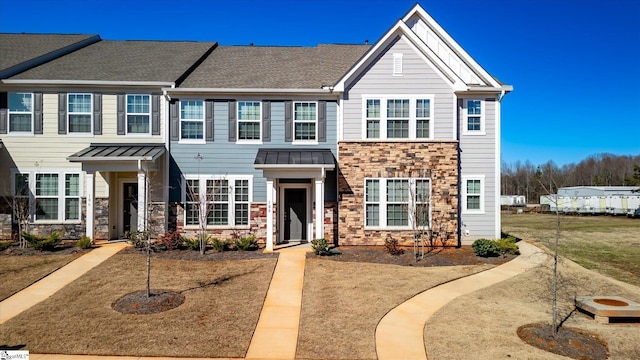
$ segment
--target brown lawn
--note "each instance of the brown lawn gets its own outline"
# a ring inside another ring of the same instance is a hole
[[[477,265],[422,268],[404,266],[362,263],[339,262],[326,259],[318,259],[308,258],[306,264],[300,327],[296,357],[306,359],[375,359],[375,328],[382,317],[391,309],[420,292],[447,281],[484,270],[492,267],[492,265]]]
[[[79,257],[83,253],[74,253],[70,254],[57,254],[23,255],[18,256],[10,255],[0,255],[0,277],[1,281],[0,292],[0,301],[27,287],[35,282]]]
[[[127,315],[116,312],[110,306],[122,296],[145,288],[146,276],[145,257],[135,253],[120,253],[109,259],[46,300],[0,326],[0,344],[9,345],[25,344],[31,353],[90,354],[105,355],[215,357],[243,357],[248,348],[276,262],[275,258],[252,260],[214,261],[196,261],[153,258],[152,263],[152,288],[172,290],[183,294],[186,298],[183,305],[165,312],[147,315]]]

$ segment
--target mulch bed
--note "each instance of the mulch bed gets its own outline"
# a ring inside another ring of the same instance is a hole
[[[129,314],[150,314],[162,312],[178,307],[185,301],[185,296],[176,292],[168,290],[151,290],[149,298],[146,291],[139,291],[128,294],[119,299],[112,304],[112,308],[120,313]]]
[[[341,246],[333,249],[343,253],[339,255],[322,256],[311,253],[307,254],[307,258],[324,258],[335,261],[360,262],[424,267],[443,266],[470,265],[479,265],[486,264],[499,265],[508,262],[517,256],[509,255],[494,257],[481,257],[476,255],[471,246],[451,247],[447,248],[425,249],[424,258],[415,259],[413,248],[405,248],[404,254],[396,255],[389,254],[384,246]]]
[[[601,339],[598,335],[583,330],[566,327],[560,327],[555,338],[552,333],[552,325],[543,323],[532,324],[524,325],[518,328],[517,333],[520,338],[527,343],[540,349],[560,355],[576,359],[604,360],[608,358],[608,349],[605,341]]]
[[[275,253],[264,253],[261,249],[253,251],[232,251],[216,252],[212,250],[206,251],[204,255],[201,255],[199,251],[194,250],[178,249],[180,250],[156,251],[152,251],[152,257],[156,257],[161,258],[177,260],[208,261],[242,260],[258,259],[277,258],[279,254]],[[127,247],[120,252],[123,253],[137,253],[146,256],[146,249],[138,249],[131,247]]]
[[[29,247],[25,248],[20,248],[16,246],[12,246],[0,252],[1,255],[21,256],[26,255],[55,255],[78,254],[86,253],[92,249],[81,249],[75,246],[75,242],[72,243],[66,243],[56,246],[53,251],[47,251],[37,250]]]

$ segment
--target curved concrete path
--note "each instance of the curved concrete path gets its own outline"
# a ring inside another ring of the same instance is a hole
[[[104,244],[71,262],[26,288],[20,291],[8,298],[0,302],[0,324],[3,323],[38,303],[46,299],[64,287],[127,246],[130,246],[126,243],[111,243],[109,244]]]
[[[458,279],[427,290],[417,295],[393,309],[382,318],[376,329],[375,339],[378,359],[401,359],[405,360],[416,359],[425,360],[427,356],[424,341],[424,327],[427,321],[433,314],[452,300],[460,296],[500,282],[519,274],[544,262],[547,256],[542,250],[521,240],[519,244],[521,255],[507,263],[486,271]]]

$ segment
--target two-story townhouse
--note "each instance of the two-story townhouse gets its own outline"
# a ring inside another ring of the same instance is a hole
[[[332,86],[368,49],[369,45],[320,45],[316,47],[219,46],[179,87],[165,90],[171,98],[170,111],[171,203],[175,205],[171,224],[183,233],[197,231],[204,220],[209,231],[223,238],[250,232],[270,249],[277,243],[304,242],[323,237],[337,238],[337,150],[339,94],[333,92]],[[195,201],[194,193],[207,202]],[[199,217],[206,211],[207,217]]]
[[[93,239],[117,239],[126,233],[151,227],[154,232],[163,233],[166,226],[165,216],[168,193],[167,121],[166,102],[162,89],[177,86],[198,63],[215,48],[216,43],[144,41],[98,41],[45,63],[25,69],[0,80],[0,132],[3,144],[1,178],[4,185],[3,195],[24,196],[30,204],[30,232],[46,234],[58,230],[65,239],[76,239],[85,234]]]
[[[394,238],[405,244],[413,243],[416,229],[430,229],[435,243],[457,245],[481,237],[498,238],[500,234],[499,192],[500,120],[500,100],[512,87],[501,83],[489,74],[454,41],[419,4],[402,17],[335,86],[334,91],[341,92],[341,119],[338,160],[340,168],[339,244],[379,244],[384,240]]]

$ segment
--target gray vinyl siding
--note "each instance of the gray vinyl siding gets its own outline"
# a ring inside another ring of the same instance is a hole
[[[309,148],[314,147],[331,149],[335,156],[337,152],[336,128],[337,124],[337,104],[333,101],[327,101],[327,142],[318,142],[318,145],[293,145],[289,142],[285,142],[284,101],[271,101],[271,141],[260,144],[239,144],[228,141],[228,101],[215,101],[214,106],[214,141],[203,144],[181,144],[177,141],[171,141],[170,147],[171,159],[171,165],[170,182],[172,187],[171,196],[171,201],[180,201],[180,191],[179,180],[182,174],[195,175],[199,174],[226,175],[253,175],[253,202],[266,202],[266,180],[263,176],[261,170],[254,169],[254,161],[259,148]],[[329,201],[335,201],[336,196],[335,189],[335,177],[327,176],[326,181],[325,199]],[[198,162],[194,157],[199,153],[205,158]]]
[[[470,236],[477,237],[496,237],[495,230],[496,206],[500,206],[496,199],[496,177],[495,173],[496,155],[495,151],[496,133],[496,112],[497,100],[495,101],[484,101],[485,109],[485,135],[464,135],[464,116],[460,116],[459,124],[460,128],[460,159],[461,163],[460,172],[461,177],[479,175],[485,176],[484,193],[485,214],[461,214],[462,231],[469,230]],[[478,96],[477,99],[485,100],[486,96]],[[460,114],[463,114],[464,108],[459,108]],[[466,97],[463,99],[471,99],[477,97]],[[461,187],[467,185],[461,183]]]
[[[353,83],[346,86],[347,90],[343,104],[344,118],[344,140],[355,140],[362,139],[362,126],[363,122],[362,105],[362,95],[407,94],[435,94],[433,111],[434,121],[434,140],[450,140],[454,138],[455,115],[454,110],[455,98],[452,87],[407,43],[405,39],[399,38],[385,53],[380,56],[366,72]],[[393,76],[393,53],[403,53],[403,76]]]

